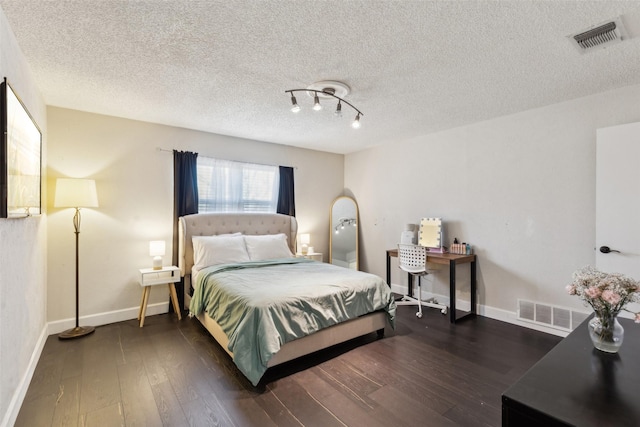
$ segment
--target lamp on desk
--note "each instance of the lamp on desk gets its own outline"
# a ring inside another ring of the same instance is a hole
[[[154,257],[153,260],[153,270],[162,270],[163,260],[162,258],[165,254],[165,241],[151,241],[149,245],[149,250],[150,256]]]
[[[81,337],[94,332],[95,328],[91,326],[79,327],[79,239],[81,219],[80,210],[83,207],[98,207],[98,201],[95,181],[90,179],[76,179],[62,178],[56,180],[56,186],[54,206],[62,208],[67,207],[75,208],[75,213],[73,219],[75,238],[75,285],[76,293],[75,312],[76,318],[75,323],[75,327],[59,334],[59,339],[69,339]]]

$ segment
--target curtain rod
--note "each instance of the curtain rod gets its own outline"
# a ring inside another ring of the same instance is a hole
[[[250,163],[259,165],[264,166],[269,166],[278,167],[281,165],[266,164],[254,162],[224,159],[220,159],[218,160],[223,160],[236,162],[241,163]],[[156,151],[161,152],[166,152],[173,153],[174,150],[170,149],[165,149],[157,146]],[[296,166],[289,166],[296,170],[299,168]],[[203,156],[206,157],[210,157],[208,156]]]

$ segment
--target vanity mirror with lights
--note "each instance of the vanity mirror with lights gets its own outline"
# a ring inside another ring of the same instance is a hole
[[[443,245],[442,220],[441,218],[422,218],[420,222],[418,245],[428,248],[430,252],[444,252]]]
[[[330,214],[330,247],[329,258],[331,263],[337,265],[356,270],[359,270],[358,231],[358,208],[356,202],[351,198],[346,196],[342,196],[335,199],[331,205]]]

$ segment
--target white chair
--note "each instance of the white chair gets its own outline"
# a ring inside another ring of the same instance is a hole
[[[416,298],[405,294],[400,300],[396,301],[396,305],[418,305],[417,317],[422,319],[422,306],[440,309],[442,314],[447,314],[447,306],[440,304],[433,298],[426,301],[422,301],[421,296],[421,278],[428,274],[426,266],[427,248],[419,245],[398,244],[398,252],[399,268],[411,274],[411,277],[418,276],[418,297]],[[407,286],[412,287],[414,283],[409,283]]]

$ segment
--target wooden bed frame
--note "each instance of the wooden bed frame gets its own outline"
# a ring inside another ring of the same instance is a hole
[[[249,213],[213,213],[189,215],[179,218],[179,265],[181,276],[190,278],[193,264],[193,255],[192,236],[202,236],[224,234],[240,232],[246,235],[259,235],[284,233],[287,237],[291,251],[296,254],[296,245],[297,223],[295,217],[279,214]],[[274,366],[369,333],[376,332],[381,336],[388,322],[386,312],[379,311],[324,329],[305,337],[284,344],[268,363],[269,368]],[[228,338],[214,319],[204,313],[197,318],[229,355],[234,356],[228,349]],[[185,283],[185,301],[188,306],[191,298],[189,294],[190,280]]]

